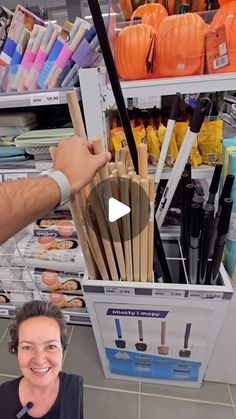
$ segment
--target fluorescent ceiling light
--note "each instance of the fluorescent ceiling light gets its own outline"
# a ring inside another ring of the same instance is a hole
[[[114,12],[110,13],[102,13],[102,16],[104,17],[115,16],[119,14],[115,12]],[[92,19],[92,16],[91,15],[87,15],[86,17],[85,15],[85,19]]]

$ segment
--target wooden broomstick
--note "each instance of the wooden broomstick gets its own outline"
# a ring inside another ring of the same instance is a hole
[[[101,241],[99,241],[91,226],[93,225],[91,210],[89,211],[86,207],[86,199],[91,191],[92,187],[88,185],[82,192],[75,197],[76,201],[76,207],[72,209],[72,215],[74,219],[80,219],[83,215],[83,222],[86,227],[87,237],[85,236],[87,247],[85,244],[85,251],[89,244],[89,248],[97,265],[103,280],[109,279],[109,276],[106,265],[102,256]],[[81,113],[75,91],[67,92],[67,98],[69,110],[76,135],[80,136],[86,140],[86,135]],[[106,256],[112,279],[119,279],[116,267],[110,242],[106,239],[102,240]],[[106,226],[104,226],[104,218],[102,218],[101,212],[98,212],[99,218],[99,225],[103,232]],[[99,211],[99,205],[96,209]],[[81,244],[83,252],[84,252],[83,246]]]

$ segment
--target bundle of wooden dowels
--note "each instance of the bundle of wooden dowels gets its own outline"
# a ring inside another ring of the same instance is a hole
[[[141,143],[138,147],[139,167],[139,176],[135,173],[129,153],[122,152],[122,160],[112,162],[101,168],[91,183],[76,194],[70,204],[71,211],[78,233],[90,280],[91,279],[137,281],[153,282],[153,246],[154,224],[154,198],[155,192],[154,177],[148,175],[147,164],[147,145]],[[84,128],[79,106],[75,92],[68,92],[67,99],[75,134],[86,139]],[[131,208],[130,213],[113,222],[108,221],[108,203],[110,198],[114,198]],[[100,138],[96,137],[92,139],[94,153],[98,154],[105,150]],[[146,193],[147,199],[143,199],[142,190]],[[148,221],[143,227],[142,217]],[[140,233],[133,235],[132,232]]]

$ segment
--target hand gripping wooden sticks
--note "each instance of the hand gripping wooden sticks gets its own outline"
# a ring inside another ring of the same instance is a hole
[[[70,200],[70,209],[75,225],[77,232],[78,230],[80,244],[82,249],[83,254],[88,271],[89,277],[92,279],[96,279],[98,276],[98,274],[95,261],[94,260],[93,256],[90,251],[86,238],[86,234],[87,235],[85,222],[83,218],[82,213],[80,210],[80,205],[78,199],[78,194],[76,194],[73,199]],[[55,149],[55,147],[50,147],[50,153],[53,160],[53,156]]]
[[[76,227],[78,231],[82,249],[89,275],[90,279],[94,279],[98,278],[98,272],[97,274],[96,263],[103,279],[109,279],[109,277],[105,265],[101,259],[101,252],[100,248],[99,243],[96,238],[96,234],[94,238],[94,236],[88,222],[86,223],[85,215],[86,211],[86,204],[84,196],[81,192],[76,195],[71,203],[71,211]],[[70,91],[72,92],[67,92],[67,100],[72,122],[74,127],[75,134],[82,137],[86,141],[86,135],[81,113],[77,98],[75,91]],[[87,214],[87,222],[88,220],[89,214]]]
[[[118,225],[116,221],[109,223],[109,229],[111,233],[112,238],[115,251],[115,255],[117,260],[121,280],[126,280],[126,271],[125,262],[121,240]],[[94,153],[98,154],[104,150],[102,142],[100,138],[96,136],[92,141]],[[99,170],[99,176],[101,181],[108,180],[109,178],[108,168],[109,167],[105,166]],[[112,195],[112,191],[109,182],[105,182],[104,186],[106,190],[103,191],[106,196],[107,201]],[[107,210],[104,205],[104,201],[100,193],[100,199],[104,210],[107,217]]]

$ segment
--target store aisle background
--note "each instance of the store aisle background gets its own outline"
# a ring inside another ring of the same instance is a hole
[[[69,345],[64,357],[63,370],[69,373],[78,373],[84,377],[84,408],[85,412],[84,419],[156,419],[198,419],[202,417],[206,419],[236,419],[236,386],[217,383],[204,382],[200,389],[193,389],[158,385],[154,384],[105,379],[102,369],[93,333],[92,328],[87,326],[68,326],[69,336]],[[8,328],[9,320],[0,319],[0,383],[16,377],[20,374],[15,357],[8,353],[7,343],[8,339]],[[236,364],[231,367],[236,368]]]

